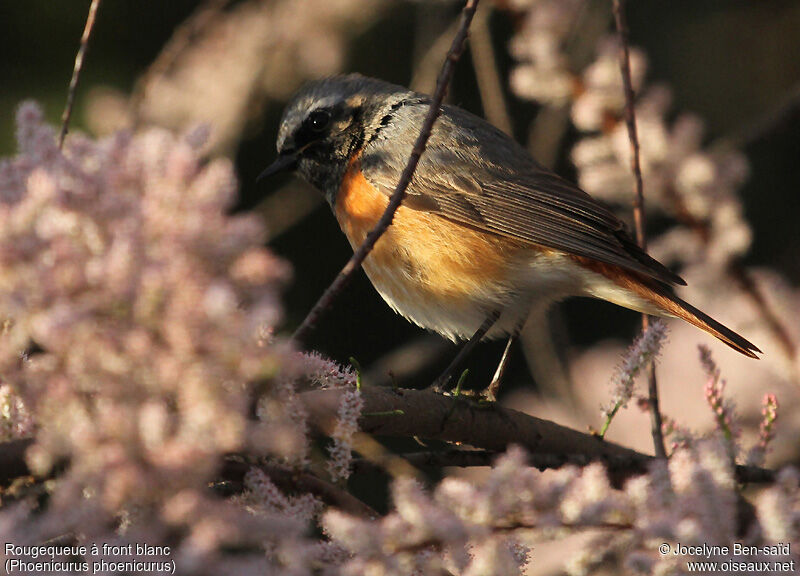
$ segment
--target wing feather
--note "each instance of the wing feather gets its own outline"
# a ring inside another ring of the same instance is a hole
[[[623,222],[602,204],[574,185],[536,163],[516,142],[481,119],[458,108],[444,107],[442,116],[436,126],[408,190],[408,205],[435,213],[445,218],[497,234],[622,267],[667,284],[686,284],[683,280],[640,249],[627,231]],[[387,194],[391,194],[397,182],[388,176],[399,174],[407,160],[406,151],[389,154],[386,149],[397,150],[405,146],[388,146],[384,143],[366,148],[362,157],[362,168],[366,177]],[[404,124],[390,125],[381,138],[403,137],[402,126],[419,125],[428,105],[403,106]]]

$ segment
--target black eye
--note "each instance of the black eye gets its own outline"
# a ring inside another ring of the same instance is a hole
[[[310,129],[315,132],[320,132],[326,129],[330,123],[331,119],[331,114],[326,110],[315,110],[308,115],[305,122]]]

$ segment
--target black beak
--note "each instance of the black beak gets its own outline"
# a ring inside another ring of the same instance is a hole
[[[265,179],[277,173],[284,171],[292,171],[296,169],[298,160],[296,152],[293,151],[281,153],[275,161],[271,164],[257,177],[256,182],[259,183]]]

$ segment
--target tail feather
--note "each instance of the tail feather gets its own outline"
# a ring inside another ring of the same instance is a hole
[[[625,284],[641,297],[652,302],[658,308],[668,315],[680,318],[712,335],[735,350],[751,358],[758,359],[757,353],[763,352],[752,343],[737,333],[693,306],[671,293],[667,288],[648,282],[637,281],[631,278]]]
[[[623,288],[623,293],[606,291],[602,294],[595,295],[623,306],[651,314],[678,317],[710,334],[737,351],[751,358],[758,358],[757,353],[763,352],[748,340],[696,308],[674,295],[667,285],[655,280],[619,267],[579,257],[573,257],[586,268],[602,275],[613,282],[618,287]],[[625,297],[624,292],[631,294],[634,298]]]
[[[686,302],[675,296],[670,296],[676,307],[670,312],[677,316],[714,336],[732,348],[745,355],[752,358],[758,359],[757,353],[763,352],[752,343],[740,335]]]

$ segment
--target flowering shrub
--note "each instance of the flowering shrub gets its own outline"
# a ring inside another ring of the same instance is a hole
[[[0,451],[25,442],[29,477],[5,479],[0,494],[0,530],[3,561],[20,556],[13,548],[53,542],[90,546],[85,559],[136,560],[135,553],[91,551],[91,544],[161,546],[151,559],[172,561],[175,572],[190,574],[457,574],[470,575],[538,573],[539,549],[544,543],[582,536],[560,563],[569,574],[590,574],[601,567],[613,573],[680,574],[690,559],[737,560],[732,544],[761,547],[747,561],[772,560],[763,546],[795,542],[800,530],[800,477],[795,470],[754,471],[769,481],[766,487],[742,489],[739,464],[762,465],[776,435],[778,403],[774,394],[765,395],[750,451],[741,450],[748,420],[737,413],[721,371],[706,348],[700,354],[714,431],[703,434],[690,430],[681,415],[665,418],[671,458],[640,468],[598,463],[540,471],[534,454],[512,446],[479,479],[449,474],[428,486],[364,440],[359,423],[387,417],[413,423],[423,416],[396,410],[372,413],[358,374],[316,353],[300,353],[274,334],[282,315],[280,291],[290,276],[289,267],[263,247],[265,233],[255,216],[229,215],[238,187],[230,162],[208,157],[207,133],[199,128],[181,136],[153,128],[97,140],[71,135],[62,153],[36,105],[26,103],[17,112],[18,155],[0,163]],[[649,207],[675,217],[678,224],[655,241],[655,252],[701,277],[698,292],[731,298],[728,286],[752,237],[735,192],[747,176],[747,162],[736,152],[703,149],[701,121],[685,114],[668,121],[669,95],[665,87],[645,87],[646,56],[634,49],[632,59],[647,194]],[[511,77],[512,91],[546,105],[566,106],[581,137],[572,154],[583,187],[608,201],[627,203],[631,187],[616,43],[602,37],[593,62],[579,70],[571,63],[565,47],[585,1],[517,0],[508,4],[523,15],[510,49],[518,64]],[[605,425],[635,397],[635,377],[660,354],[668,326],[658,321],[634,343],[611,378],[613,391],[602,390]],[[390,511],[382,515],[354,497],[346,484],[358,467],[379,463],[392,475]],[[761,309],[738,315],[737,322],[752,322],[771,344],[783,340],[784,373],[796,368],[791,325],[782,336]],[[158,77],[142,113],[173,118],[179,91]],[[363,13],[336,6],[329,34],[312,39],[335,46],[321,71],[338,68],[342,43],[333,33]],[[308,392],[341,392],[330,424],[313,419]],[[765,298],[766,305],[790,305],[797,296],[782,279],[759,272],[755,284],[778,287]],[[255,29],[273,8],[266,5],[232,13]],[[316,64],[319,45],[302,43],[301,61]],[[218,100],[194,101],[198,108],[228,108],[223,89]],[[242,119],[228,120],[223,142],[233,141]],[[258,55],[267,38],[257,34],[245,52]],[[240,28],[228,25],[223,38],[235,46]],[[232,78],[243,72],[253,84],[258,71],[230,68]],[[797,551],[780,548],[780,560],[797,561]],[[303,41],[305,28],[281,12]],[[206,59],[197,57],[198,77],[208,74]],[[76,553],[62,550],[53,559],[66,560]],[[611,370],[594,370],[595,376],[607,380]],[[241,114],[244,90],[232,115]],[[588,445],[611,445],[587,436]],[[201,83],[214,91],[227,84]],[[482,422],[474,421],[476,445]],[[298,76],[322,73],[303,69]]]
[[[433,574],[445,571],[458,574],[515,574],[529,562],[536,564],[535,543],[543,538],[560,538],[573,531],[588,532],[592,537],[581,550],[570,549],[569,574],[590,574],[599,566],[613,558],[630,573],[666,574],[683,572],[688,557],[658,552],[659,543],[680,543],[685,546],[732,546],[733,541],[752,546],[796,540],[800,523],[797,495],[799,476],[792,470],[781,475],[777,484],[765,491],[756,503],[755,514],[760,523],[751,525],[744,536],[737,532],[739,497],[727,449],[718,439],[699,442],[691,449],[679,451],[667,462],[654,463],[649,474],[627,482],[622,490],[613,489],[602,466],[596,463],[583,468],[569,467],[543,474],[528,466],[523,450],[512,448],[497,461],[483,482],[478,483],[448,477],[430,494],[412,480],[400,480],[394,484],[393,499],[396,511],[377,522],[354,518],[333,510],[322,518],[326,533],[352,553],[343,570],[345,574]],[[777,533],[770,528],[777,500],[786,504]],[[721,562],[729,557],[715,553],[713,559]]]
[[[301,452],[306,440],[286,411],[263,413],[261,420],[248,419],[254,383],[261,382],[262,402],[269,402],[282,388],[271,384],[289,357],[286,347],[262,337],[280,319],[279,290],[290,270],[262,247],[263,231],[254,216],[226,216],[238,187],[230,164],[225,160],[204,161],[200,131],[179,139],[162,130],[150,130],[134,136],[120,134],[98,142],[75,136],[61,154],[52,129],[44,125],[37,106],[27,103],[18,112],[19,155],[0,164],[2,199],[0,206],[0,309],[4,322],[0,352],[3,398],[3,429],[6,437],[36,435],[27,459],[32,472],[45,476],[64,465],[43,512],[23,516],[20,509],[3,512],[3,540],[21,545],[73,533],[80,541],[162,539],[175,532],[172,555],[185,571],[219,573],[213,562],[223,547],[302,540],[304,519],[285,509],[287,522],[275,522],[215,496],[207,490],[226,454],[236,452],[280,456]],[[262,552],[255,557],[257,565],[268,562]]]
[[[306,412],[299,398],[307,388],[344,388],[327,467],[332,481],[348,478],[353,441],[363,404],[354,372],[315,354],[296,354],[270,335],[280,316],[279,289],[289,269],[261,247],[259,225],[250,217],[225,215],[237,184],[226,161],[203,162],[197,132],[180,139],[158,130],[98,141],[75,137],[63,155],[35,105],[23,104],[18,113],[20,155],[0,165],[4,195],[0,208],[4,330],[2,336],[3,419],[6,438],[35,435],[27,457],[31,471],[44,476],[58,472],[47,503],[37,510],[12,505],[0,513],[0,533],[16,545],[32,544],[69,534],[79,542],[151,542],[172,547],[169,556],[182,573],[273,570],[283,574],[308,574],[323,567],[326,573],[357,574],[512,574],[534,561],[533,543],[575,530],[592,533],[590,541],[568,566],[569,573],[586,574],[596,565],[615,559],[632,570],[657,574],[680,567],[686,558],[657,554],[659,541],[687,544],[743,542],[754,545],[795,538],[798,528],[797,475],[787,471],[757,498],[751,522],[738,521],[739,499],[728,442],[691,439],[665,463],[653,463],[650,473],[614,489],[601,464],[542,473],[528,466],[524,451],[512,448],[479,483],[449,477],[430,492],[409,477],[397,478],[392,487],[394,511],[378,519],[340,511],[310,492],[286,493],[255,462],[231,499],[208,489],[230,452],[265,457],[301,470],[314,469]],[[656,355],[666,328],[657,322],[632,349],[617,373],[615,403],[631,398],[635,373]],[[733,409],[723,397],[719,370],[706,350],[701,356],[709,376],[708,398],[723,430],[734,430]],[[768,399],[759,449],[765,452],[776,416],[776,401]],[[308,529],[319,522],[324,537],[314,539]],[[257,396],[256,419],[247,416]]]

